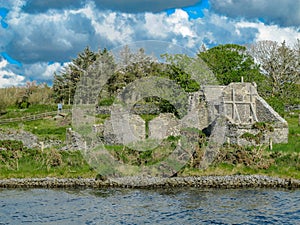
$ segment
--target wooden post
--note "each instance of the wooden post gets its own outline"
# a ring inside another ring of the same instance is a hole
[[[41,146],[41,150],[43,153],[44,147],[44,142],[40,142]]]
[[[298,126],[300,126],[300,112],[298,115]]]
[[[272,138],[270,138],[269,141],[269,149],[272,150],[273,148]]]

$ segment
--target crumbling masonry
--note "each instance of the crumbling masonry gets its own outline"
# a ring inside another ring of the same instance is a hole
[[[203,131],[215,142],[219,144],[228,143],[242,145],[251,145],[275,143],[288,143],[288,124],[282,117],[269,106],[267,102],[258,95],[256,85],[251,83],[232,83],[227,86],[205,86],[198,92],[190,93],[188,100],[188,114],[180,120],[171,114],[160,113],[157,117],[150,121],[146,129],[145,122],[139,115],[131,114],[129,120],[129,125],[133,135],[125,140],[120,137],[119,128],[117,133],[113,128],[111,119],[108,119],[102,124],[94,126],[94,130],[100,134],[105,144],[121,144],[125,142],[136,141],[151,138],[163,139],[169,136],[175,136],[179,135],[182,128],[189,127],[193,127]]]

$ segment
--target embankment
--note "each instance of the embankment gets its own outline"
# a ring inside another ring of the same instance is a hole
[[[130,188],[156,188],[179,187],[217,188],[222,188],[226,189],[231,188],[300,188],[300,180],[277,178],[259,175],[232,175],[230,176],[212,176],[190,177],[177,177],[171,178],[149,177],[133,177],[111,178],[103,181],[94,179],[86,178],[32,178],[17,179],[13,178],[0,180],[0,188],[103,188],[107,187]]]

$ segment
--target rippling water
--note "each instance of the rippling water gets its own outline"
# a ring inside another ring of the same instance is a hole
[[[300,190],[245,189],[237,190],[219,190],[215,189],[203,190],[191,188],[177,189],[138,190],[132,189],[103,189],[99,190],[85,189],[78,190],[46,189],[0,189],[0,224],[120,224],[299,224],[300,218]]]

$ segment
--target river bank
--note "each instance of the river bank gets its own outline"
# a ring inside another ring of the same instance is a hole
[[[131,177],[111,178],[103,181],[90,178],[52,178],[48,177],[44,178],[27,178],[19,179],[13,178],[0,180],[0,188],[103,188],[107,187],[130,188],[154,188],[177,187],[188,187],[211,188],[224,188],[222,189],[236,188],[300,188],[300,180],[280,178],[258,175],[233,175],[229,176],[211,176],[189,177],[175,177],[171,178],[149,177]]]

